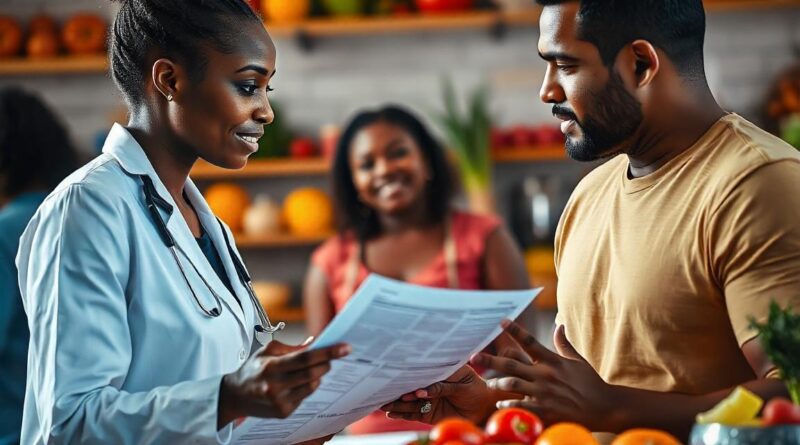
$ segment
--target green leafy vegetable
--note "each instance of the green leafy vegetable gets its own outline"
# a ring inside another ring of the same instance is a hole
[[[464,115],[460,112],[452,82],[444,80],[444,98],[445,112],[435,117],[444,133],[447,140],[447,146],[455,152],[465,187],[469,190],[487,190],[490,184],[491,176],[490,139],[491,120],[488,109],[488,91],[486,87],[480,87],[470,96],[467,110]]]
[[[791,398],[795,404],[800,404],[800,314],[793,313],[790,307],[783,309],[774,301],[770,305],[769,315],[766,323],[759,323],[751,316],[750,323],[751,328],[757,330],[762,344],[766,353],[772,362],[779,370],[781,379],[787,384]]]

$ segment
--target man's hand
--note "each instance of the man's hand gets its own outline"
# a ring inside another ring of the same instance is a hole
[[[543,346],[531,335],[517,324],[510,321],[503,321],[506,331],[518,344],[527,357],[518,352],[506,351],[506,357],[493,356],[481,353],[474,356],[472,360],[473,364],[493,369],[508,376],[487,381],[487,386],[492,389],[522,394],[523,399],[502,401],[497,404],[499,408],[518,406],[534,412],[548,425],[564,421],[577,422],[595,431],[607,431],[613,426],[615,409],[615,387],[604,382],[591,365],[578,354],[566,337],[563,326],[558,327],[554,336],[554,341],[559,354],[554,353]]]
[[[455,416],[465,418],[476,423],[483,422],[494,409],[494,404],[497,399],[494,394],[487,386],[485,381],[469,366],[465,365],[450,377],[443,381],[435,383],[426,388],[404,395],[398,400],[381,407],[390,418],[408,420],[434,424],[445,418]],[[421,408],[427,402],[431,402],[431,410],[426,413],[421,413]]]

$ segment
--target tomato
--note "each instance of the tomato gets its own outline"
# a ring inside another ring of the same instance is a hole
[[[499,443],[520,442],[527,445],[533,444],[542,432],[543,425],[540,419],[535,415],[526,410],[519,408],[507,408],[496,411],[489,419],[486,426],[486,441],[492,443]]]
[[[0,57],[7,57],[16,55],[21,48],[23,35],[22,30],[18,23],[12,17],[6,16],[0,16]]]
[[[800,406],[794,404],[789,400],[782,398],[774,398],[767,403],[762,414],[764,424],[768,426],[773,425],[800,424]]]
[[[431,445],[444,445],[449,442],[454,441],[460,442],[464,445],[483,445],[484,441],[482,430],[470,422],[466,420],[458,418],[449,418],[443,420],[435,425],[431,431],[429,436]]]
[[[70,53],[77,54],[87,54],[98,53],[102,51],[105,45],[106,37],[106,25],[103,19],[98,16],[90,14],[77,14],[69,19],[64,26],[62,30],[62,34],[63,44]]]

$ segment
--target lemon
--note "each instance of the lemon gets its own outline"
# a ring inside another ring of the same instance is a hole
[[[751,424],[761,408],[763,404],[763,400],[759,397],[746,389],[742,387],[737,387],[731,394],[710,410],[703,413],[698,414],[696,419],[697,423],[702,424],[718,423],[731,426],[738,426]]]

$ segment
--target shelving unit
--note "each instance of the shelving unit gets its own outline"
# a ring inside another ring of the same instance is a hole
[[[287,233],[274,234],[254,237],[241,234],[235,235],[237,247],[244,249],[247,248],[273,248],[284,247],[307,246],[313,246],[321,243],[333,235],[332,233],[328,233],[310,236],[304,236],[294,235]]]
[[[369,16],[334,18],[318,18],[290,24],[274,24],[266,23],[266,28],[273,37],[292,37],[302,33],[315,37],[388,33],[431,31],[484,28],[500,25],[507,26],[538,26],[539,8],[510,13],[505,13],[498,11],[473,11],[455,14],[441,15],[410,14],[406,15],[373,17]]]
[[[330,170],[330,164],[325,158],[292,159],[286,158],[274,158],[272,159],[256,159],[249,162],[242,170],[232,170],[216,167],[203,161],[199,162],[191,172],[191,177],[196,180],[217,180],[250,179],[287,176],[303,176],[324,175]],[[495,162],[500,163],[550,161],[567,159],[562,144],[555,144],[546,146],[511,148],[499,150],[492,155]]]
[[[24,58],[0,59],[0,76],[43,75],[82,74],[102,73],[106,72],[108,65],[107,57],[104,53],[98,55],[76,56],[61,56],[53,58],[44,58],[40,59],[30,58]]]
[[[329,168],[329,162],[323,158],[294,159],[286,158],[274,158],[270,159],[253,159],[241,170],[232,170],[216,167],[201,160],[194,168],[191,173],[191,178],[201,180],[216,179],[214,180],[289,176],[318,175],[325,174]]]
[[[300,307],[287,306],[282,308],[274,309],[267,309],[267,314],[272,322],[272,323],[277,324],[278,322],[295,323],[305,321],[304,309]]]
[[[370,35],[392,33],[408,33],[445,31],[461,29],[488,29],[497,33],[508,27],[528,26],[533,27],[538,26],[539,8],[509,13],[499,11],[473,11],[449,15],[435,15],[413,14],[401,16],[333,18],[314,18],[290,24],[272,24],[268,22],[265,26],[273,37],[306,39],[308,44],[312,38],[352,35]],[[98,74],[107,72],[107,57],[103,54],[87,56],[61,56],[49,59],[34,59],[24,58],[0,59],[0,76],[80,74]],[[800,8],[800,0],[705,0],[706,10],[711,13],[720,12],[791,8]]]

